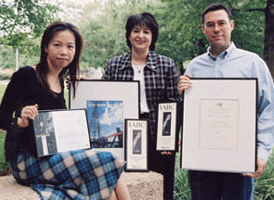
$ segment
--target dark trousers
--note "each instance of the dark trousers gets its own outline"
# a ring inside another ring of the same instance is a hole
[[[191,191],[192,200],[248,200],[253,199],[253,184],[254,180],[250,177],[242,176],[241,174],[235,173],[210,172],[200,171],[193,171],[189,170],[188,175]]]
[[[151,135],[151,131],[149,131],[148,144],[148,167],[150,171],[153,171],[159,173],[163,175],[163,182],[164,186],[163,190],[164,194],[164,200],[173,200],[174,181],[175,163],[175,153],[172,155],[161,155],[161,153],[156,151],[156,140],[154,135]],[[142,114],[140,115],[140,119],[149,119],[149,115],[147,112],[146,114]],[[148,130],[152,130],[150,128],[150,123],[148,129]]]
[[[149,160],[148,164],[149,170],[157,172],[162,174],[163,175],[164,191],[164,200],[173,200],[174,178],[175,158],[175,154],[171,155],[161,155],[161,153],[155,151],[155,146],[153,150],[150,146],[149,148]],[[155,145],[150,145],[153,146]]]

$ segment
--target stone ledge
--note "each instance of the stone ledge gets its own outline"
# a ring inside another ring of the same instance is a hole
[[[131,172],[126,172],[124,177],[128,186],[129,191],[132,198],[132,200],[162,200],[163,194],[163,184],[162,175],[154,172],[145,172],[141,173]],[[15,180],[12,175],[0,177],[0,200],[38,200],[40,199],[36,192],[29,187],[18,184]]]
[[[131,196],[132,200],[162,200],[163,198],[163,176],[160,174],[153,172],[135,173],[137,172],[131,173],[133,172],[129,173],[130,172],[126,173],[125,174],[125,179]]]
[[[10,176],[6,176],[0,177],[0,186],[1,190],[0,195],[0,200],[38,200],[40,199],[37,193],[29,187],[18,184],[11,174]]]

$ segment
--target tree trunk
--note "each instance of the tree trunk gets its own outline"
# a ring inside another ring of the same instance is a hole
[[[265,11],[265,31],[264,50],[264,59],[266,62],[269,68],[273,78],[274,76],[274,19],[274,0],[267,0],[267,5]]]

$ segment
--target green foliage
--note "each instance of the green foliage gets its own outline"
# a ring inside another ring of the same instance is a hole
[[[46,27],[52,22],[57,20],[57,11],[59,11],[58,7],[49,3],[44,0],[11,0],[7,1],[3,1],[0,5],[0,44],[3,44],[11,46],[14,48],[18,48],[21,54],[24,54],[25,59],[22,63],[26,62],[26,58],[27,59],[34,56],[39,56],[40,52],[39,48],[40,42],[40,37]],[[9,67],[14,67],[15,63],[8,60],[16,60],[12,56],[8,58],[4,56],[0,62],[0,67],[4,68]],[[2,49],[0,53],[2,53]],[[5,62],[3,63],[1,61]]]
[[[3,169],[6,165],[5,159],[4,156],[4,143],[6,134],[5,133],[1,133],[0,131],[0,173],[2,168]],[[1,85],[0,83],[0,102],[2,102],[2,98],[4,94],[6,87],[5,85]]]
[[[177,153],[176,156],[175,172],[174,185],[174,200],[180,200],[185,199],[183,200],[191,199],[190,189],[189,186],[188,179],[188,175],[187,170],[182,170],[180,167],[180,153]]]
[[[205,52],[207,42],[201,31],[201,22],[200,15],[196,13],[201,13],[205,5],[207,5],[207,1],[199,1],[175,0],[169,1],[165,0],[166,6],[163,6],[157,15],[160,31],[157,48],[159,53],[170,57],[174,59],[177,65],[183,61],[192,59],[192,58]]]
[[[10,79],[10,75],[6,74],[0,74],[0,80],[6,80]]]
[[[265,22],[265,18],[264,9],[266,5],[266,1],[249,0],[245,2],[240,1],[236,4],[232,6],[233,18],[235,22],[235,28],[232,34],[232,39],[235,43],[237,47],[258,53],[263,58],[264,38]]]
[[[2,100],[6,87],[6,85],[4,85],[0,84],[0,102],[2,102]]]
[[[90,67],[98,68],[99,67],[104,67],[109,59],[114,56],[118,55],[123,54],[129,50],[126,44],[125,33],[125,27],[126,21],[129,15],[143,12],[147,11],[154,12],[161,5],[160,1],[156,0],[146,0],[132,1],[128,0],[123,3],[116,3],[112,1],[102,10],[100,14],[87,22],[80,24],[80,29],[85,39],[85,49],[82,58],[83,61],[89,64]],[[96,13],[97,6],[93,5],[97,3],[91,3],[86,6],[84,15],[89,15],[89,13]]]
[[[160,33],[158,43],[158,52],[175,59],[177,65],[183,61],[189,60],[205,52],[208,46],[206,39],[201,30],[201,15],[206,6],[217,2],[214,0],[161,0],[166,4],[162,8],[157,10],[157,16],[160,27]],[[264,32],[264,14],[263,9],[266,5],[266,1],[254,0],[223,0],[218,2],[228,5],[232,10],[235,23],[235,28],[232,34],[232,39],[237,47],[252,51],[257,53],[263,58]]]
[[[83,36],[85,43],[84,50],[81,61],[82,67],[104,67],[109,59],[114,56],[122,54],[129,50],[126,44],[125,35],[125,25],[127,17],[131,14],[147,11],[154,14],[159,24],[160,32],[157,44],[157,52],[173,58],[178,66],[183,62],[187,61],[205,52],[208,46],[208,43],[201,30],[201,14],[205,7],[216,2],[213,0],[126,0],[122,2],[110,1],[104,4],[99,1],[91,1],[84,5],[80,6],[76,4],[67,3],[65,10],[75,9],[75,18],[73,21],[79,28]],[[26,55],[26,59],[33,56],[38,57],[40,52],[39,48],[40,38],[36,37],[41,33],[47,24],[57,17],[55,13],[58,11],[58,7],[45,3],[45,0],[35,0],[25,1],[14,0],[0,6],[0,13],[3,23],[0,23],[0,32],[6,31],[3,38],[0,37],[0,43],[11,44],[22,44],[18,46],[20,54]],[[263,58],[264,34],[264,14],[263,10],[266,5],[266,0],[223,0],[219,3],[224,3],[232,8],[233,16],[235,23],[235,28],[232,34],[232,39],[238,47],[258,53]],[[3,65],[0,58],[0,67],[14,66],[14,58],[5,58],[1,59],[6,62]],[[18,10],[22,13],[22,18],[18,19]],[[69,13],[67,13],[68,20],[72,20]],[[18,5],[22,6],[19,10]],[[9,19],[17,19],[13,21]],[[20,34],[16,33],[20,30]]]
[[[4,155],[4,144],[6,133],[1,133],[0,131],[0,173],[2,168],[3,169],[6,165],[6,163]]]
[[[0,69],[11,69],[15,70],[16,68],[16,48],[8,45],[0,45]],[[30,50],[32,51],[26,51],[26,49],[22,48],[18,48],[18,67],[20,67],[28,65],[33,65],[37,63],[38,63],[40,50],[39,44],[36,45],[38,46],[29,47],[34,49]],[[33,43],[35,41],[34,39]]]
[[[255,180],[254,187],[254,199],[261,200],[273,200],[274,198],[274,154],[272,154],[268,161],[267,165],[265,169],[265,173],[261,175],[258,179]]]
[[[21,41],[29,37],[35,37],[40,36],[46,26],[51,22],[57,18],[55,14],[57,11],[57,7],[45,2],[45,0],[13,0],[11,1],[5,1],[0,4],[0,31],[4,36],[4,43],[10,45],[15,46],[20,45]]]

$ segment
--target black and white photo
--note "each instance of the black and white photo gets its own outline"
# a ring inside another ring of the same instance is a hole
[[[147,142],[148,136],[147,130],[148,126],[148,120],[129,119],[125,119],[125,131],[126,129],[125,136],[125,159],[127,164],[125,170],[128,171],[134,172],[135,171],[148,171],[148,145],[147,147],[148,141]]]
[[[142,154],[142,130],[133,130],[133,138],[132,136],[133,142],[132,140],[133,148],[133,154]]]
[[[157,138],[157,151],[177,151],[178,147],[178,143],[177,124],[177,107],[178,107],[176,102],[163,102],[158,104],[158,117]]]

